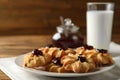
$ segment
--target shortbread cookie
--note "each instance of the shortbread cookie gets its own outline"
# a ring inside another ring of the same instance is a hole
[[[24,66],[27,67],[33,68],[34,67],[44,66],[49,63],[51,62],[52,58],[49,54],[45,54],[47,53],[41,51],[37,49],[35,49],[35,50],[31,52],[26,54],[24,58]]]
[[[46,71],[52,72],[65,73],[67,72],[64,68],[61,63],[60,58],[54,58],[51,63],[46,66]]]
[[[80,47],[75,49],[77,50],[75,50],[77,54],[81,54],[87,56],[85,57],[93,59],[94,63],[95,61],[96,66],[110,65],[113,64],[112,56],[106,51],[108,50],[100,49],[96,49],[91,46],[86,46],[88,47]]]
[[[41,50],[41,51],[46,53],[50,55],[51,56],[53,57],[51,58],[56,58],[54,57],[58,58],[56,57],[61,57],[65,55],[66,55],[65,51],[55,47],[47,48],[49,47],[42,48],[44,47],[38,49]]]
[[[76,55],[72,57],[72,56],[67,55],[67,56],[62,57],[61,62],[63,65],[65,69],[66,70],[71,71],[77,73],[82,73],[92,71],[96,70],[95,69],[95,64],[91,61],[93,60],[88,59],[81,55],[78,56]],[[76,56],[78,57],[75,57]]]
[[[113,64],[112,56],[108,53],[107,52],[106,50],[101,49],[97,49],[97,53],[95,53],[89,54],[88,52],[87,58],[92,58],[95,62],[97,66],[111,65]]]

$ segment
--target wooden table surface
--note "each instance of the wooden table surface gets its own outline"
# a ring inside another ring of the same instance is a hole
[[[42,47],[40,46],[44,46],[51,43],[51,36],[49,35],[26,35],[22,36],[23,35],[19,36],[1,36],[0,39],[0,58],[6,57],[10,57],[17,56],[23,54],[27,52],[29,52],[34,49],[37,48]],[[11,80],[10,78],[1,71],[0,72],[0,80]],[[118,42],[116,43],[120,43],[120,34],[115,34],[117,35],[113,35],[112,40],[113,41]]]

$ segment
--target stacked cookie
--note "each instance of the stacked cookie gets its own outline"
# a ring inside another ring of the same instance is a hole
[[[24,56],[24,67],[33,68],[40,67],[44,67],[44,70],[47,71],[51,72],[66,73],[72,73],[70,72],[79,73],[84,73],[94,71],[99,67],[101,67],[108,66],[113,64],[112,56],[107,52],[107,50],[100,49],[96,49],[91,46],[85,45],[86,46],[75,48],[77,49],[73,49],[69,48],[65,50],[55,47],[42,47],[38,49],[33,50],[32,52],[28,53]]]

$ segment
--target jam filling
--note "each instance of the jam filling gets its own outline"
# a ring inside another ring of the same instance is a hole
[[[87,59],[81,55],[79,55],[78,57],[78,61],[79,60],[82,62],[87,62]]]
[[[104,49],[97,49],[97,52],[102,53],[107,53],[108,51]]]
[[[32,52],[33,55],[39,56],[39,55],[43,56],[43,52],[37,49],[34,49]]]
[[[58,65],[62,66],[60,59],[61,58],[55,58],[51,61],[56,65]]]
[[[91,50],[93,49],[93,46],[86,45],[82,46],[86,49]]]

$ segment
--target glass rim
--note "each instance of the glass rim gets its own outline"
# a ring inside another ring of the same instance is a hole
[[[88,5],[97,4],[110,4],[114,5],[116,3],[112,2],[87,2]]]

